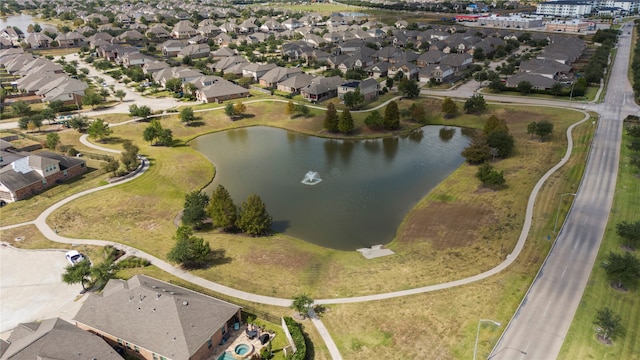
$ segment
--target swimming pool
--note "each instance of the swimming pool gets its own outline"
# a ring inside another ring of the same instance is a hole
[[[219,360],[238,360],[231,354],[233,353],[226,351],[228,352],[224,352],[218,359]]]

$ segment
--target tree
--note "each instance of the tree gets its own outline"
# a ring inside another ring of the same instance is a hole
[[[306,117],[308,116],[310,112],[310,108],[306,105],[302,104],[298,105],[295,105],[295,109],[296,113],[302,115],[300,116]]]
[[[159,138],[162,127],[159,120],[155,119],[153,120],[152,120],[150,124],[143,132],[143,141],[147,141],[153,145],[153,142]]]
[[[413,104],[412,104],[410,108],[411,114],[411,118],[415,121],[419,123],[424,123],[426,119],[426,113],[424,105],[422,102],[417,102]]]
[[[21,117],[18,121],[18,127],[22,130],[27,130],[31,120],[29,116],[23,116],[25,117]]]
[[[85,95],[82,99],[82,103],[85,105],[88,105],[92,107],[92,109],[95,109],[95,106],[101,104],[103,101],[103,97],[99,94],[93,91],[87,91],[86,90]]]
[[[122,101],[126,95],[125,91],[119,89],[114,92],[114,96],[120,100],[121,103]]]
[[[351,132],[354,128],[354,124],[353,119],[350,113],[349,109],[345,109],[340,116],[338,124],[338,130],[345,135]]]
[[[353,91],[351,91],[344,94],[344,105],[351,109],[355,109],[359,107],[364,101],[364,97],[361,93],[359,88],[357,88]]]
[[[625,244],[626,245],[632,248],[637,248],[640,244],[640,220],[632,223],[626,221],[622,221],[616,225],[616,232],[618,236],[622,237]]]
[[[63,107],[64,109],[64,105],[63,101],[59,100],[54,100],[49,102],[48,107],[50,109],[56,114],[57,114],[62,111]]]
[[[385,84],[385,86],[389,89],[393,88],[394,82],[393,78],[387,78]]]
[[[499,92],[504,90],[505,89],[505,85],[500,78],[497,78],[490,81],[488,88],[494,92]]]
[[[129,140],[125,140],[123,143],[124,151],[121,156],[121,161],[127,171],[132,171],[136,169],[139,165],[139,161],[138,156],[139,148],[135,145]]]
[[[490,164],[485,162],[479,168],[478,172],[476,173],[476,177],[481,181],[484,186],[494,189],[498,189],[504,187],[506,181],[504,180],[503,171],[499,172],[493,169],[493,168]]]
[[[158,136],[158,140],[157,140],[156,144],[164,146],[172,146],[173,144],[173,140],[172,131],[169,129],[160,129]]]
[[[146,118],[150,116],[151,114],[151,108],[148,106],[144,105],[139,107],[135,104],[133,104],[129,106],[129,110],[130,116],[135,117],[140,117],[146,120]]]
[[[289,101],[286,106],[285,110],[285,114],[292,118],[296,115],[296,108],[295,104],[291,101]]]
[[[474,49],[473,58],[473,60],[477,62],[481,62],[485,60],[486,57],[483,48],[478,47]]]
[[[114,259],[109,258],[98,264],[93,266],[90,271],[90,275],[93,283],[93,287],[98,289],[102,289],[110,279],[115,278],[116,273],[119,267],[115,264]]]
[[[269,234],[272,223],[272,217],[267,212],[266,207],[258,195],[253,194],[248,197],[247,201],[243,202],[239,210],[238,217],[236,224],[240,230],[252,236],[257,236]]]
[[[383,125],[386,130],[397,130],[400,126],[399,120],[400,116],[397,102],[393,101],[390,101],[385,109],[384,121]]]
[[[46,145],[48,149],[54,150],[59,143],[60,143],[60,138],[59,134],[55,133],[51,132],[53,133],[48,133],[46,139]]]
[[[112,159],[102,165],[102,167],[105,172],[111,172],[114,177],[116,173],[120,166],[120,162],[116,159]]]
[[[176,242],[174,246],[167,255],[167,259],[175,263],[177,263],[187,268],[198,266],[205,262],[207,257],[211,251],[209,243],[205,242],[203,238],[193,236],[193,230],[187,226],[180,226],[176,231],[174,238]]]
[[[213,192],[208,206],[207,207],[207,213],[212,220],[214,227],[221,228],[225,231],[231,231],[235,229],[238,216],[238,210],[233,201],[228,191],[221,185],[219,185]]]
[[[398,91],[408,98],[414,98],[418,97],[420,93],[420,89],[416,81],[405,78],[401,78],[400,83],[398,85]]]
[[[491,132],[499,130],[502,131],[509,132],[509,129],[506,123],[506,120],[497,117],[497,116],[493,115],[489,117],[485,123],[484,127],[484,131],[486,135],[490,134]]]
[[[501,130],[495,130],[489,133],[486,138],[486,142],[489,147],[497,149],[497,156],[504,159],[508,157],[512,154],[515,147],[515,141],[513,136],[504,130],[500,129]]]
[[[235,116],[239,117],[243,117],[247,109],[246,105],[239,101],[240,102],[235,103],[233,107]]]
[[[21,100],[12,103],[11,106],[12,112],[16,117],[21,116],[29,116],[31,113],[31,109],[30,105],[25,102]]]
[[[477,134],[472,140],[470,144],[463,150],[461,154],[466,160],[470,164],[481,164],[491,159],[490,148],[487,144],[484,135]]]
[[[564,87],[563,86],[560,82],[554,82],[550,90],[553,94],[555,96],[556,96],[561,93]]]
[[[640,260],[630,253],[626,252],[622,255],[614,252],[610,252],[607,257],[606,261],[602,265],[611,281],[617,282],[617,288],[622,288],[624,282],[631,282],[636,280],[640,275]]]
[[[457,114],[457,107],[455,103],[451,98],[447,97],[443,100],[443,102],[441,106],[441,111],[445,114],[445,118],[452,118],[456,116]]]
[[[198,229],[202,227],[204,219],[206,218],[206,207],[209,202],[209,198],[208,195],[197,190],[195,190],[185,195],[185,199],[182,220],[182,224]]]
[[[533,122],[529,122],[527,125],[527,134],[531,134],[531,138],[533,139],[533,136],[536,132],[537,124],[534,120]]]
[[[193,109],[190,107],[184,107],[180,112],[180,118],[182,122],[188,125],[194,121],[196,117],[195,116]]]
[[[89,260],[85,259],[78,262],[73,265],[67,266],[64,273],[62,275],[62,281],[67,284],[73,284],[80,283],[84,290],[88,290],[89,278],[91,269],[91,265]]]
[[[522,94],[529,94],[533,88],[533,85],[528,81],[522,81],[517,84],[516,89]]]
[[[170,78],[172,79],[168,79],[165,83],[165,87],[166,89],[175,93],[179,92],[181,90],[182,82],[180,79],[176,78]]]
[[[611,309],[607,307],[604,308],[599,310],[598,309],[595,320],[593,323],[599,328],[598,335],[602,337],[606,341],[613,339],[623,331],[621,324],[621,317],[613,313]]]
[[[87,130],[89,136],[95,139],[102,141],[111,135],[113,130],[109,126],[109,124],[105,122],[101,119],[97,119],[92,122]]]
[[[69,126],[74,129],[81,133],[85,131],[89,125],[88,118],[87,116],[79,115],[71,118],[69,122]]]
[[[315,301],[306,294],[301,294],[293,297],[292,301],[291,308],[300,314],[301,316],[306,317],[314,302]]]
[[[324,123],[324,127],[330,132],[334,133],[338,131],[339,116],[338,116],[337,112],[333,103],[329,103],[325,116]]]
[[[43,120],[48,120],[50,126],[52,123],[54,119],[55,121],[56,116],[55,112],[51,109],[47,107],[40,112],[39,117]]]
[[[465,101],[464,108],[465,112],[470,113],[480,113],[486,110],[487,105],[484,97],[480,94],[475,94]]]
[[[232,103],[227,103],[225,106],[225,114],[231,118],[232,119],[235,117],[236,113],[235,114],[234,104]]]
[[[540,137],[540,141],[544,141],[547,136],[551,134],[552,134],[554,126],[551,122],[544,120],[541,121],[537,123],[536,122],[536,127],[535,134]]]
[[[370,128],[374,130],[378,130],[383,128],[384,126],[384,119],[380,113],[376,110],[374,110],[365,118],[364,123]]]

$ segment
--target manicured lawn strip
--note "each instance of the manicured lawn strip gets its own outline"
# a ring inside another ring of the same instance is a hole
[[[522,156],[494,163],[498,169],[505,169],[510,187],[502,192],[487,192],[477,195],[476,167],[462,166],[427,199],[451,196],[457,209],[472,208],[487,209],[490,201],[492,214],[478,220],[477,228],[467,233],[453,233],[455,237],[467,239],[451,246],[432,245],[444,236],[433,230],[421,238],[403,236],[404,226],[429,222],[437,225],[438,208],[424,210],[429,201],[423,203],[408,215],[395,240],[389,246],[399,255],[368,261],[355,252],[344,252],[329,250],[279,234],[263,240],[210,232],[198,233],[210,242],[213,249],[225,249],[223,260],[210,269],[195,271],[200,276],[248,291],[275,296],[289,297],[304,290],[314,297],[352,296],[426,285],[471,275],[491,268],[501,261],[517,239],[527,195],[538,177],[557,160],[565,146],[564,129],[583,115],[572,111],[511,106],[507,108],[492,107],[491,111],[510,120],[511,131],[516,137],[524,139],[517,145]],[[54,213],[48,223],[64,224],[63,232],[66,236],[109,239],[138,247],[163,258],[173,244],[174,220],[182,206],[184,193],[206,185],[213,175],[213,169],[203,156],[188,147],[167,148],[150,146],[137,140],[148,123],[134,123],[114,128],[114,138],[134,140],[153,162],[150,171],[138,180],[89,196]],[[179,123],[178,116],[168,116],[161,119],[163,127],[171,128],[177,139],[189,139],[206,132],[233,127],[266,124],[313,134],[322,131],[322,117],[301,119],[282,116],[284,104],[280,103],[248,104],[248,113],[254,116],[233,122],[221,111],[198,113],[204,125],[196,127],[187,127]],[[544,143],[529,138],[524,129],[528,120],[558,119],[554,139]],[[458,121],[478,127],[488,115],[477,117],[462,116],[446,122],[456,126]],[[431,107],[438,108],[438,102],[431,99],[419,99]],[[402,100],[402,106],[409,106],[411,102]],[[245,199],[234,199],[238,203]]]
[[[534,219],[528,241],[518,260],[506,271],[483,281],[464,286],[431,293],[380,301],[340,305],[331,305],[323,317],[323,321],[337,343],[343,357],[348,359],[397,358],[400,353],[402,358],[439,359],[472,359],[478,320],[487,318],[503,323],[500,328],[484,323],[481,327],[477,354],[479,359],[485,359],[519,304],[551,245],[545,238],[552,232],[559,194],[570,191],[580,180],[593,130],[592,124],[588,123],[574,129],[575,149],[569,163],[547,182],[539,194],[534,212]]]
[[[626,284],[630,290],[625,293],[619,292],[610,287],[608,279],[604,270],[601,265],[610,251],[622,253],[620,246],[620,237],[616,234],[615,225],[623,221],[635,222],[639,220],[638,213],[640,206],[640,186],[637,175],[637,169],[629,164],[629,157],[632,152],[626,147],[631,138],[624,133],[621,149],[621,156],[615,196],[606,231],[586,289],[562,348],[559,359],[637,359],[640,352],[640,301],[638,285]],[[612,346],[603,345],[596,338],[595,326],[593,322],[597,311],[605,307],[609,307],[622,318],[621,325],[625,330],[625,334],[615,339]],[[637,249],[634,254],[638,256]]]

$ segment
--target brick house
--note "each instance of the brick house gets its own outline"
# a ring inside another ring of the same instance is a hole
[[[46,151],[42,151],[37,155],[30,155],[22,157],[14,161],[0,170],[0,199],[9,202],[13,202],[21,200],[41,192],[57,184],[85,173],[87,169],[85,161],[79,158],[69,157]]]
[[[100,336],[113,346],[122,346],[130,354],[136,357],[151,360],[197,360],[210,358],[225,336],[235,324],[241,322],[241,307],[164,282],[142,275],[137,275],[127,280],[113,279],[108,282],[102,293],[94,293],[89,296],[74,318],[78,327],[96,334]]]

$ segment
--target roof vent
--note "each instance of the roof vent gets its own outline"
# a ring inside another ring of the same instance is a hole
[[[153,289],[157,289],[159,287],[155,285],[152,286]]]
[[[187,306],[188,304],[188,302],[187,301],[183,301],[182,305],[183,303],[183,306]]]
[[[159,299],[161,297],[161,293],[156,293],[156,299]]]

